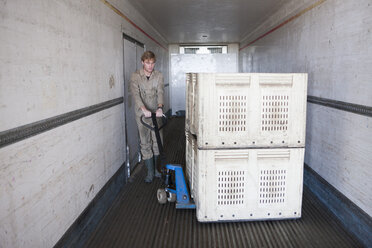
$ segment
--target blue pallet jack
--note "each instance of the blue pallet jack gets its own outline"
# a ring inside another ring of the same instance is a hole
[[[158,126],[157,118],[155,113],[152,113],[151,117],[153,126],[150,125],[143,121],[143,115],[141,118],[141,123],[146,127],[154,131],[155,133],[160,155],[162,177],[165,187],[157,190],[157,199],[160,204],[164,204],[168,201],[169,202],[176,202],[176,209],[194,209],[196,208],[195,204],[191,198],[189,193],[189,189],[185,179],[185,175],[183,169],[181,165],[173,164],[168,164],[166,161],[166,157],[164,153],[161,139],[159,131],[166,125],[167,121],[165,116],[162,117],[163,123],[161,127]],[[173,179],[172,174],[175,174]]]

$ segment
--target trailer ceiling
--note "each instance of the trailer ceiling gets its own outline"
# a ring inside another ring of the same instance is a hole
[[[241,41],[244,37],[258,26],[281,6],[290,0],[155,0],[128,0],[160,33],[170,43],[231,43]]]

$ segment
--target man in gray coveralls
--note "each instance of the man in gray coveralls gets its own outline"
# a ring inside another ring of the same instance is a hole
[[[145,179],[145,183],[151,183],[154,177],[160,177],[161,175],[156,167],[156,162],[159,155],[159,151],[156,140],[155,132],[147,128],[141,123],[140,119],[143,114],[145,116],[144,121],[147,123],[151,123],[151,113],[155,112],[157,117],[162,117],[163,111],[164,80],[161,72],[154,70],[156,60],[154,52],[147,51],[143,53],[141,59],[143,68],[133,73],[130,82],[130,89],[134,99],[136,120],[139,132],[142,157],[147,168],[147,175]]]

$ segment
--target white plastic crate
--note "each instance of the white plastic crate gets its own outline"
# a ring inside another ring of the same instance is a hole
[[[195,178],[195,169],[194,167],[196,163],[198,147],[197,149],[197,143],[195,138],[191,133],[186,131],[185,133],[186,137],[186,178],[188,182],[189,187],[191,196],[193,199],[194,195],[194,182],[193,178]]]
[[[192,193],[196,206],[196,213],[198,221],[202,222],[223,221],[258,220],[300,218],[301,214],[303,181],[304,148],[280,148],[278,149],[243,149],[221,150],[202,150],[196,149],[196,154],[194,154],[193,173],[192,183],[193,187]]]
[[[196,74],[194,73],[187,73],[186,76],[186,106],[186,116],[185,121],[186,119],[185,127],[186,131],[190,131],[192,125],[193,127],[194,125],[193,121],[196,119],[191,117],[195,116],[194,115],[195,104],[194,95],[195,90],[194,88],[196,84]]]
[[[186,140],[186,178],[188,182],[191,191],[192,181],[192,166],[194,162],[194,155],[193,148],[196,144],[195,140],[190,132],[185,132]]]
[[[187,77],[186,130],[196,135],[199,148],[236,148],[305,147],[305,139],[306,109],[307,87],[307,74],[303,73],[287,74],[255,73],[232,73],[228,74],[212,73],[189,73]]]

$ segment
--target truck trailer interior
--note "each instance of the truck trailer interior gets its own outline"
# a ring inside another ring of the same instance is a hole
[[[372,0],[366,0],[148,0],[0,0],[0,247],[8,248],[19,247],[372,247]],[[169,120],[164,131],[163,144],[168,163],[186,165],[185,113],[186,109],[186,73],[307,73],[306,110],[306,136],[304,144],[302,207],[299,219],[199,222],[194,209],[176,209],[175,203],[158,204],[157,191],[163,184],[159,178],[148,184],[144,182],[146,172],[139,147],[139,138],[134,115],[134,100],[129,88],[131,74],[142,67],[141,56],[145,50],[156,53],[156,69],[164,74],[164,112]]]

